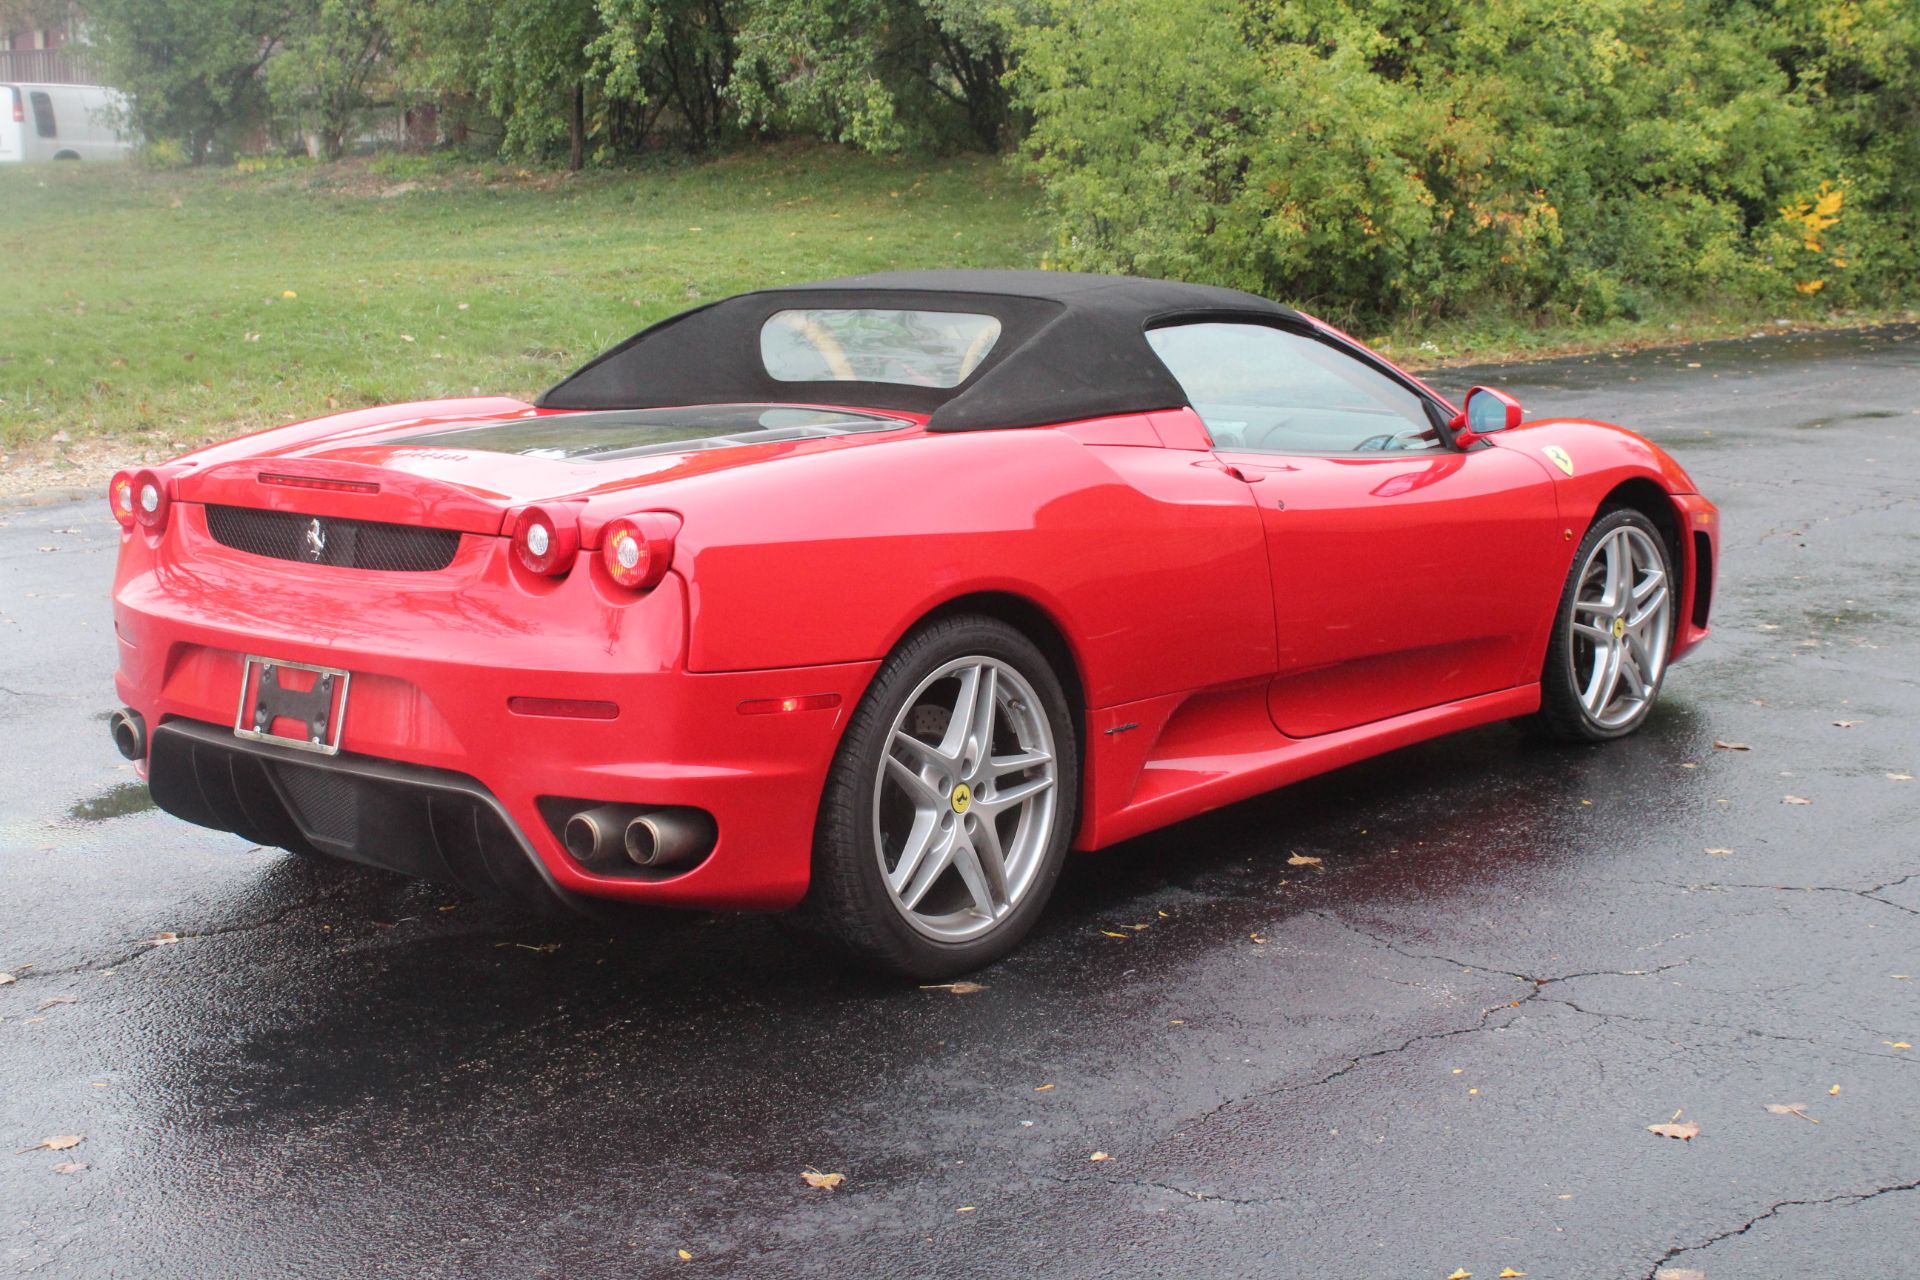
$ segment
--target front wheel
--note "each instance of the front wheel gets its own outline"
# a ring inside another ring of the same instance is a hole
[[[829,775],[816,829],[812,882],[794,923],[859,960],[913,979],[947,978],[985,965],[1011,951],[1032,926],[1057,880],[1077,820],[1078,766],[1074,720],[1059,679],[1041,651],[1020,632],[995,618],[967,615],[939,620],[910,636],[883,665],[850,723]]]
[[[1670,563],[1660,531],[1639,511],[1621,508],[1603,512],[1582,540],[1560,600],[1542,677],[1542,704],[1537,723],[1550,736],[1569,742],[1590,742],[1622,737],[1641,726],[1658,697],[1672,647],[1674,596]]]

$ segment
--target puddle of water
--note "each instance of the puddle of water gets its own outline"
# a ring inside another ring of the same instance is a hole
[[[68,817],[82,821],[97,822],[148,810],[155,807],[146,784],[138,780],[120,784],[100,796],[76,803],[68,810]]]

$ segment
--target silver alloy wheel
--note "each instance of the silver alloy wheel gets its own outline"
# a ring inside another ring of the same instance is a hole
[[[1672,599],[1662,556],[1648,533],[1631,525],[1622,525],[1596,543],[1582,567],[1568,635],[1573,682],[1588,718],[1601,729],[1618,729],[1644,716],[1657,690],[1669,655],[1672,623]]]
[[[881,873],[896,908],[918,932],[942,942],[965,942],[986,933],[1013,911],[1034,884],[1052,836],[1057,798],[1054,734],[1039,695],[1019,671],[997,659],[977,654],[949,661],[920,682],[892,723],[876,781],[873,826]]]

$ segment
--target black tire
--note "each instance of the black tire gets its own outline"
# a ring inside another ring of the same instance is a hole
[[[1601,724],[1583,703],[1576,669],[1575,598],[1597,547],[1622,528],[1635,528],[1645,535],[1657,554],[1668,593],[1668,644],[1670,644],[1674,605],[1672,561],[1664,536],[1646,515],[1630,507],[1603,508],[1580,542],[1557,605],[1541,677],[1542,703],[1530,726],[1543,737],[1567,743],[1591,743],[1617,739],[1638,730],[1657,701],[1667,666],[1664,653],[1643,704],[1631,718],[1619,724]]]
[[[932,622],[907,637],[885,661],[849,722],[826,783],[816,824],[810,887],[805,900],[786,919],[796,931],[868,967],[918,981],[947,979],[985,966],[1011,952],[1033,926],[1055,886],[1077,824],[1079,780],[1076,716],[1049,661],[1025,635],[1002,621],[981,615],[955,615]],[[1055,800],[1042,854],[1023,896],[984,935],[959,943],[931,938],[911,925],[885,883],[874,818],[880,767],[893,725],[920,684],[948,663],[972,656],[991,658],[1011,666],[1036,692],[1053,741]]]

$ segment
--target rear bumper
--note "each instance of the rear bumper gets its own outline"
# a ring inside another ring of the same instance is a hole
[[[579,896],[559,885],[499,800],[472,778],[450,771],[347,755],[323,757],[271,744],[241,741],[222,727],[173,719],[153,734],[148,761],[150,790],[159,808],[199,825],[232,832],[260,844],[341,857],[417,877],[460,886],[477,895],[579,906]]]
[[[195,507],[182,503],[163,538],[125,534],[115,597],[119,697],[151,726],[150,780],[160,807],[192,821],[288,848],[312,849],[501,896],[615,900],[692,907],[780,909],[805,893],[820,792],[843,727],[878,664],[870,662],[749,672],[692,673],[685,670],[685,588],[675,576],[642,598],[610,592],[584,562],[560,582],[523,583],[506,565],[505,539],[468,536],[446,572],[398,574],[287,564],[230,551],[211,541]],[[638,875],[591,870],[567,852],[550,819],[568,803],[699,808],[712,816],[720,834],[709,857],[677,874]],[[245,654],[352,672],[338,756],[324,757],[233,737]],[[507,706],[511,697],[615,702],[619,716],[606,720],[517,715]],[[741,703],[837,693],[838,706],[773,714],[741,714]]]

